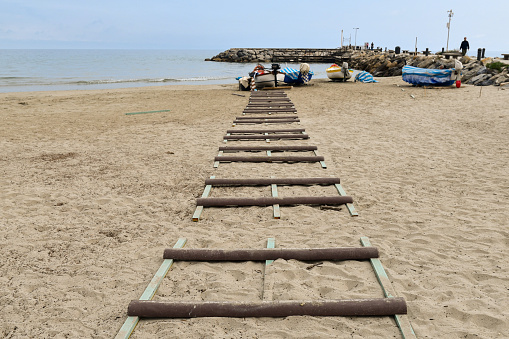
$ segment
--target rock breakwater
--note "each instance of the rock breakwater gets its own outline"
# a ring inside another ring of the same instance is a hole
[[[341,59],[344,54],[348,54],[345,50],[337,49],[312,49],[286,48],[274,49],[268,48],[264,49],[258,48],[233,48],[223,52],[205,61],[232,62],[316,62],[335,62],[338,58]]]

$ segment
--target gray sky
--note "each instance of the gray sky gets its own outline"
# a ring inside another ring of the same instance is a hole
[[[439,1],[334,1],[322,0],[304,1],[294,0],[270,1],[152,0],[139,1],[95,0],[80,1],[66,0],[0,0],[0,48],[54,48],[205,49],[224,50],[235,47],[272,47],[333,48],[341,45],[341,29],[345,37],[358,45],[374,42],[375,46],[414,50],[417,36],[417,48],[422,51],[427,47],[436,52],[447,45],[447,34],[448,10],[453,10],[449,43],[449,49],[457,49],[465,36],[469,39],[472,53],[479,47],[509,53],[508,25],[509,0],[498,0],[481,2],[472,0],[452,1],[443,0]]]

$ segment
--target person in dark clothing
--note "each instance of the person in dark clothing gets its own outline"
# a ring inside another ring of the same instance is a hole
[[[462,55],[465,56],[465,55],[469,49],[469,42],[468,42],[466,37],[465,37],[460,46],[461,52],[462,50]]]

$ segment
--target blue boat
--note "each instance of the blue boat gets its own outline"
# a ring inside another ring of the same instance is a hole
[[[410,66],[404,66],[402,70],[402,77],[404,81],[413,85],[422,86],[450,86],[454,84],[461,79],[461,73],[462,65],[459,61],[455,60],[455,68],[449,69],[429,69],[421,68]]]
[[[301,64],[301,70],[299,70],[288,67],[281,69],[280,72],[284,74],[284,82],[290,85],[298,85],[307,84],[311,79],[313,75],[313,72],[309,71],[309,65],[305,64]],[[307,65],[307,72],[305,66],[302,65]]]

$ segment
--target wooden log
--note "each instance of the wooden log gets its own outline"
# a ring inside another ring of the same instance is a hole
[[[222,138],[225,140],[240,140],[261,139],[309,139],[309,136],[306,134],[269,134],[267,135],[227,135]]]
[[[217,249],[182,249],[168,248],[164,250],[163,259],[170,259],[186,261],[261,261],[282,259],[287,260],[313,261],[326,260],[336,261],[349,260],[367,260],[379,257],[378,249],[374,247],[347,247],[343,248],[298,248],[242,249],[229,250]]]
[[[279,115],[281,116],[271,116],[253,117],[254,116],[247,117],[243,116],[239,117],[236,117],[237,120],[241,120],[260,119],[296,119],[299,117],[295,116],[283,116]]]
[[[296,112],[298,111],[294,108],[271,108],[262,107],[258,108],[248,108],[244,109],[243,113],[257,113],[276,112]]]
[[[257,91],[258,92],[253,92],[252,91],[251,96],[269,96],[282,95],[286,96],[287,94],[282,90],[278,91],[273,91],[269,93],[265,92],[261,92]]]
[[[288,146],[283,146],[223,146],[219,147],[219,151],[268,151],[266,150],[273,151],[312,151],[317,150],[317,146]]]
[[[251,98],[249,99],[249,103],[258,102],[274,103],[281,102],[290,102],[292,101],[288,98],[282,97],[279,98],[275,97],[269,97],[263,98],[259,97],[261,98]]]
[[[143,301],[133,300],[128,306],[128,316],[137,316],[143,318],[185,318],[208,317],[234,317],[238,318],[255,317],[280,317],[309,315],[310,316],[384,316],[407,313],[406,301],[402,298],[380,298],[374,299],[331,300],[283,301],[237,302],[214,302],[208,301],[174,302]]]
[[[317,162],[324,161],[324,156],[216,156],[214,161],[227,162]]]
[[[253,129],[249,130],[233,129],[227,130],[226,133],[235,134],[239,134],[258,133],[300,133],[305,132],[305,129],[301,128],[296,128],[298,129],[292,129]]]
[[[262,103],[249,103],[247,107],[249,108],[254,107],[274,107],[278,106],[281,107],[285,107],[294,106],[294,104],[292,103],[287,102],[273,103],[266,103],[260,102]]]
[[[277,87],[266,87],[262,88],[262,91],[279,90],[280,89],[291,89],[294,87],[290,86],[279,86]]]
[[[261,124],[265,123],[267,124],[271,123],[274,124],[285,123],[289,123],[300,122],[300,119],[272,119],[268,120],[266,119],[260,118],[258,119],[254,119],[234,120],[233,123],[236,124]]]
[[[321,178],[252,178],[246,179],[242,178],[238,179],[222,178],[216,178],[206,179],[205,182],[206,185],[217,186],[241,186],[264,185],[270,185],[274,184],[279,185],[332,185],[340,183],[340,178],[334,177],[325,177]]]
[[[277,197],[279,198],[271,197],[247,198],[238,197],[208,198],[200,198],[196,199],[196,206],[213,207],[240,206],[267,206],[277,204],[281,206],[286,205],[308,204],[311,205],[340,205],[353,202],[352,196],[332,196],[312,197],[306,196],[304,197]]]

